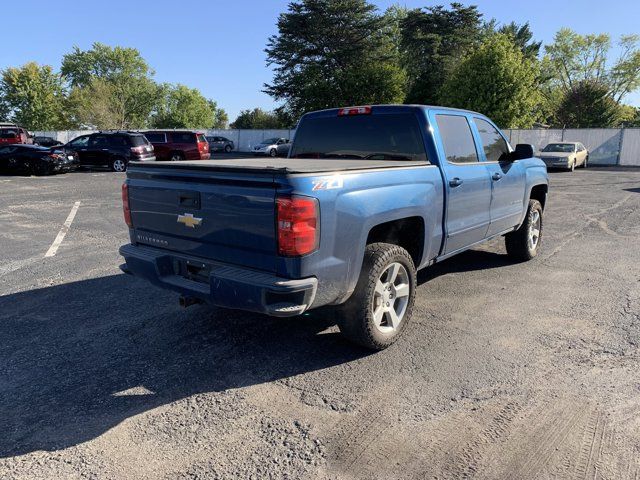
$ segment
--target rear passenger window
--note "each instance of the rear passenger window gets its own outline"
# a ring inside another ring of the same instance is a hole
[[[174,132],[173,134],[172,132],[173,139],[173,143],[196,143],[196,135],[192,133],[184,133]]]
[[[436,120],[444,148],[446,158],[448,162],[455,163],[473,163],[478,162],[478,157],[475,144],[470,127],[465,116],[453,115],[436,115]]]
[[[166,135],[163,133],[145,133],[145,137],[152,143],[166,143]]]
[[[121,136],[112,136],[110,139],[110,143],[112,146],[119,147],[128,147],[129,145],[128,140],[127,142],[127,137]]]
[[[503,161],[507,159],[509,155],[509,149],[506,142],[493,125],[482,119],[478,118],[474,118],[474,121],[479,132],[483,146],[484,151],[487,161],[496,162]]]

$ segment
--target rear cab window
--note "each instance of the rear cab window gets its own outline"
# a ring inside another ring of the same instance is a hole
[[[290,158],[310,158],[314,159],[333,158],[391,160],[405,160],[428,161],[417,117],[412,113],[379,113],[377,114],[353,115],[307,118],[302,121],[297,131]]]

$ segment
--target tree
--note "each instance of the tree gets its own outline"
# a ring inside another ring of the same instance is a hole
[[[138,50],[132,48],[112,47],[96,42],[90,50],[82,51],[76,46],[72,53],[63,56],[61,71],[72,87],[73,109],[76,119],[84,125],[99,128],[142,128],[147,127],[151,113],[158,107],[164,90],[153,81],[153,71],[141,56]],[[101,124],[85,123],[87,119],[100,119],[107,123]],[[98,95],[98,105],[93,104],[92,95]]]
[[[208,100],[201,94],[199,90],[190,88],[180,84],[175,86],[166,87],[163,101],[156,114],[153,119],[154,126],[158,128],[212,128],[216,120],[216,103]]]
[[[56,74],[50,66],[40,66],[34,62],[30,62],[21,67],[8,68],[2,72],[0,80],[0,114],[2,118],[10,119],[32,130],[54,130],[68,127],[68,122],[64,114],[65,90],[60,75]]]
[[[223,108],[218,107],[217,102],[212,100],[208,100],[210,107],[212,110],[214,115],[214,119],[213,123],[210,128],[217,129],[224,129],[228,128],[229,124],[229,120],[227,112]]]
[[[284,100],[287,111],[295,118],[308,111],[346,105],[401,102],[404,97],[405,75],[389,49],[390,42],[382,17],[376,13],[376,8],[365,0],[301,0],[289,4],[288,11],[280,15],[278,22],[278,34],[270,37],[266,48],[267,64],[276,66],[272,84],[265,84],[265,92],[277,100]]]
[[[487,115],[500,126],[506,128],[529,128],[537,119],[537,105],[541,98],[537,83],[538,73],[538,65],[524,55],[518,46],[514,44],[509,36],[502,34],[494,34],[486,39],[481,45],[464,59],[452,73],[442,89],[441,103],[449,106],[474,110]]]
[[[482,15],[475,6],[466,7],[459,3],[452,3],[450,9],[440,6],[410,10],[402,22],[402,48],[408,75],[409,86],[406,101],[408,103],[435,104],[439,101],[441,87],[464,56],[472,49],[481,42],[483,34],[481,21]]]
[[[292,125],[291,121],[287,114],[281,110],[274,112],[268,112],[258,108],[251,110],[248,109],[241,111],[235,121],[231,124],[231,128],[238,129],[285,129],[291,127]]]
[[[566,93],[559,106],[557,116],[558,124],[564,128],[601,128],[618,126],[622,121],[625,111],[610,95],[608,86],[593,80],[583,80],[573,84],[572,90]]]
[[[543,65],[550,83],[550,88],[559,88],[565,93],[571,92],[578,83],[588,80],[606,86],[612,99],[618,103],[628,94],[640,86],[640,35],[623,35],[618,42],[620,54],[613,62],[609,57],[609,52],[611,48],[611,40],[609,34],[599,34],[581,35],[567,28],[563,28],[556,33],[553,43],[545,47],[546,54]]]
[[[517,45],[526,57],[532,60],[536,60],[541,50],[542,42],[537,42],[533,41],[533,33],[528,22],[520,25],[514,22],[512,22],[496,29],[496,32],[504,34],[510,37],[515,45]]]

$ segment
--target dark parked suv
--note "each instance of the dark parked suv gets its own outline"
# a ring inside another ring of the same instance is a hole
[[[78,137],[64,145],[64,149],[75,152],[79,155],[80,165],[87,166],[108,166],[112,171],[121,172],[125,171],[130,161],[155,161],[154,148],[144,135],[136,132],[120,131],[102,132]]]
[[[158,160],[168,160],[172,161],[187,160],[206,160],[210,158],[209,144],[206,139],[203,133],[191,131],[177,130],[155,130],[144,132],[144,134],[154,147],[156,156]]]

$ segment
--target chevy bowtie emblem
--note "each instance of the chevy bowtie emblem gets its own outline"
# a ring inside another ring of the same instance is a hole
[[[178,215],[177,222],[180,223],[184,224],[186,227],[193,228],[200,225],[202,221],[202,218],[198,218],[193,216],[193,214],[187,213],[183,215]]]

